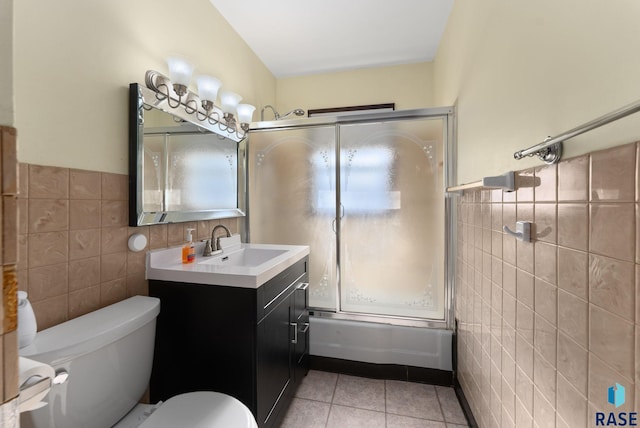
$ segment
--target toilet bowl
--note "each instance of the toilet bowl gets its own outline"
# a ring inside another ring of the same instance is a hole
[[[127,414],[138,405],[148,386],[153,358],[156,318],[160,309],[160,299],[141,296],[135,296],[125,300],[42,331],[37,334],[32,344],[20,349],[20,355],[52,366],[57,374],[69,374],[63,383],[53,385],[46,400],[49,404],[42,408],[21,414],[21,428],[47,428],[59,427],[72,428],[91,428],[122,427],[117,423],[127,418]],[[257,424],[250,410],[238,400],[230,396],[212,391],[198,391],[185,393],[172,397],[159,405],[154,406],[126,428],[192,428],[257,428]]]
[[[228,395],[216,392],[205,391],[185,393],[173,397],[166,401],[141,424],[138,428],[167,428],[186,427],[184,421],[191,421],[189,427],[258,427],[249,409],[236,399]]]

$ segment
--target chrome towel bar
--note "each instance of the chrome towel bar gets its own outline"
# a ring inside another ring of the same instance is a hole
[[[637,112],[640,111],[640,100],[609,113],[599,117],[554,137],[548,137],[542,142],[529,148],[518,151],[514,153],[514,158],[518,160],[528,156],[536,155],[547,164],[552,164],[556,163],[560,160],[562,153],[562,142],[566,140],[599,127]]]

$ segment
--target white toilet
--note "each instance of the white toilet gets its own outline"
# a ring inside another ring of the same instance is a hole
[[[136,296],[40,332],[31,345],[20,349],[20,355],[53,366],[58,379],[63,379],[65,372],[69,375],[64,383],[54,384],[45,400],[48,406],[21,414],[21,428],[135,428],[258,428],[255,419],[249,409],[237,399],[217,392],[203,391],[181,394],[155,406],[137,404],[149,385],[153,356],[156,318],[160,310],[160,300],[152,297]]]

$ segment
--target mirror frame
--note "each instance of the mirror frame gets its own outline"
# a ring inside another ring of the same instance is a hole
[[[137,83],[131,83],[129,87],[129,226],[135,227],[149,225],[210,220],[245,216],[244,204],[245,198],[246,144],[247,138],[238,138],[237,134],[228,132],[206,122],[197,122],[179,106],[175,109],[169,105],[166,99],[158,99],[153,91]],[[144,176],[142,169],[143,165],[144,145],[144,117],[145,105],[165,112],[180,119],[191,123],[210,133],[228,138],[238,143],[237,158],[237,183],[236,208],[199,210],[195,211],[153,211],[145,212],[143,208]]]

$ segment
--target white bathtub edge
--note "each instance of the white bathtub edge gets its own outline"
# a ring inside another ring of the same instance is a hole
[[[453,331],[441,329],[410,327],[385,324],[314,317],[310,317],[310,355],[380,364],[395,364],[452,371],[452,364],[451,346]]]

